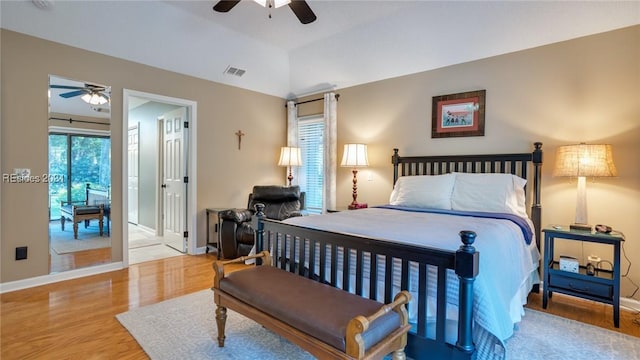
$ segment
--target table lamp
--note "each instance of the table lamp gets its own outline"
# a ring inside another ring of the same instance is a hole
[[[301,166],[302,164],[301,149],[297,147],[281,147],[280,159],[279,160],[278,165],[288,167],[289,172],[287,177],[290,187],[293,179],[292,170],[292,166]]]
[[[580,143],[582,144],[561,146],[557,149],[555,167],[552,176],[577,177],[578,181],[577,199],[575,217],[575,223],[570,225],[570,229],[575,230],[591,231],[592,227],[588,225],[587,216],[586,191],[586,177],[612,177],[617,176],[617,170],[613,161],[611,145],[591,145]]]
[[[353,192],[352,194],[353,200],[348,207],[350,209],[367,208],[367,203],[357,203],[357,177],[358,167],[364,167],[368,166],[367,148],[367,144],[345,144],[341,165],[343,167],[353,167]]]

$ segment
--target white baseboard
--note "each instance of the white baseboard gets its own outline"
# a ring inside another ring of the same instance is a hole
[[[640,301],[632,298],[625,297],[621,297],[620,300],[620,306],[628,309],[634,311],[640,311]]]
[[[199,255],[207,253],[207,247],[210,247],[209,252],[210,253],[214,253],[217,251],[213,246],[209,245],[210,246],[200,247],[196,248],[196,255]]]
[[[124,267],[122,262],[115,262],[104,265],[94,266],[86,268],[66,271],[58,273],[45,275],[26,279],[3,283],[0,283],[0,294],[2,293],[14,291],[52,283],[88,276],[123,269]]]

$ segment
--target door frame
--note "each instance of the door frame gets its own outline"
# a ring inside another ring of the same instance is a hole
[[[129,97],[136,97],[151,101],[186,107],[187,111],[187,118],[189,123],[188,140],[185,151],[188,157],[188,161],[186,164],[189,181],[187,185],[186,198],[187,203],[186,210],[188,238],[187,254],[194,255],[197,253],[197,168],[194,164],[197,164],[197,137],[195,136],[197,127],[197,102],[190,100],[143,92],[124,88],[123,91],[123,128],[127,130],[129,119]],[[122,252],[123,266],[127,268],[129,264],[128,235],[128,192],[123,190],[122,229],[122,239],[123,243]],[[128,132],[123,131],[123,148],[122,163],[123,169],[128,169],[127,142],[127,136]],[[126,190],[128,179],[128,171],[124,171],[122,177],[122,186]]]

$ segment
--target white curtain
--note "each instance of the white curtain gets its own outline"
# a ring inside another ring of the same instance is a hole
[[[295,102],[290,100],[291,101],[287,101],[287,146],[292,147],[298,147],[298,127],[297,106]],[[294,177],[293,184],[298,184],[298,168],[294,166],[291,170]]]
[[[336,183],[337,161],[337,101],[336,94],[332,92],[324,94],[324,113],[326,148],[324,162],[324,184],[323,207],[323,213],[328,209],[336,209]]]

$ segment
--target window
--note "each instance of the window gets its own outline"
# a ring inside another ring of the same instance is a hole
[[[111,143],[109,137],[101,136],[51,133],[49,137],[49,173],[51,181],[49,183],[49,202],[51,219],[59,219],[60,215],[59,209],[61,201],[70,202],[86,201],[86,184],[90,183],[91,188],[109,190],[111,173],[110,150]]]
[[[302,165],[298,170],[298,178],[301,190],[305,192],[305,203],[308,212],[313,213],[322,213],[323,205],[324,167],[324,151],[325,147],[324,134],[324,120],[322,116],[312,116],[298,119],[298,144],[301,149],[302,157]]]

